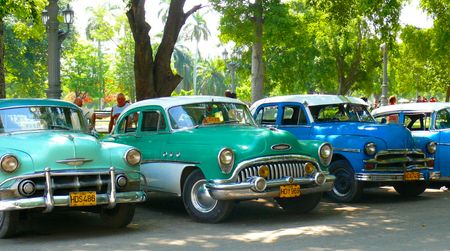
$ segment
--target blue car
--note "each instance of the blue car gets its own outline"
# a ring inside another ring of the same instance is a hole
[[[450,181],[450,162],[448,158],[450,155],[450,103],[409,103],[411,104],[392,105],[379,108],[373,111],[373,115],[380,123],[389,123],[389,118],[397,118],[398,122],[408,128],[411,132],[415,141],[420,144],[422,142],[433,141],[437,142],[437,147],[435,157],[435,163],[434,168],[435,172],[440,173],[439,181]]]
[[[435,178],[440,174],[433,172],[434,158],[436,144],[430,140],[418,142],[414,141],[409,130],[399,124],[378,124],[367,109],[367,105],[362,99],[333,95],[291,95],[262,99],[252,105],[251,110],[254,117],[259,124],[289,131],[302,140],[320,140],[329,142],[333,145],[334,151],[329,170],[336,178],[333,189],[329,193],[329,197],[338,202],[349,202],[357,200],[362,194],[364,187],[369,187],[385,185],[392,185],[399,194],[406,196],[416,196],[424,192],[430,178]]]

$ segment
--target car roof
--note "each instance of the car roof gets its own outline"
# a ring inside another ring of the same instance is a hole
[[[321,105],[333,104],[350,103],[365,105],[369,105],[360,98],[352,97],[348,97],[341,95],[336,95],[314,94],[309,95],[293,95],[281,96],[271,97],[259,100],[252,105],[252,108],[259,106],[263,104],[271,103],[286,102],[291,102],[302,103],[310,106]]]
[[[426,113],[431,112],[445,108],[450,108],[450,103],[440,102],[428,102],[424,103],[413,103],[401,104],[384,106],[373,110],[372,115],[374,116],[382,114],[392,113],[398,111],[402,111],[408,113]]]
[[[126,111],[129,110],[140,107],[149,106],[159,106],[165,109],[172,108],[170,107],[176,106],[196,103],[215,102],[219,102],[245,104],[237,99],[232,98],[217,96],[175,96],[173,97],[169,97],[155,98],[139,101],[130,105],[126,109]]]
[[[26,98],[22,99],[0,99],[0,109],[13,107],[34,106],[60,106],[73,108],[77,108],[79,107],[70,102],[61,100],[53,99],[39,99],[29,98]]]

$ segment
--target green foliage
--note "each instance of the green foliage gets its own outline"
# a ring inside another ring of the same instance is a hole
[[[42,40],[31,39],[23,40],[18,37],[13,30],[13,23],[6,23],[4,37],[5,35],[5,58],[6,80],[6,93],[8,98],[45,97],[45,84],[47,77],[47,67],[46,63],[47,51],[47,43]]]

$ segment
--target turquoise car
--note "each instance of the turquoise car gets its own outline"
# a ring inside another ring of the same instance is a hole
[[[14,235],[21,219],[25,218],[30,211],[50,212],[58,208],[68,208],[98,212],[106,223],[114,227],[124,227],[130,223],[134,215],[135,208],[133,203],[145,201],[146,197],[145,193],[141,190],[141,177],[139,165],[141,160],[141,154],[136,148],[119,144],[98,142],[97,138],[87,133],[86,123],[79,108],[72,103],[56,100],[32,99],[5,99],[0,102],[0,237],[5,238]]]
[[[332,152],[331,145],[322,141],[298,141],[292,134],[280,130],[257,127],[246,105],[235,99],[206,96],[191,96],[150,99],[130,105],[121,115],[113,132],[105,141],[124,143],[140,149],[143,155],[141,170],[147,181],[146,189],[150,192],[159,192],[176,195],[182,197],[186,210],[195,221],[215,223],[225,220],[232,211],[236,201],[264,198],[275,198],[282,208],[302,213],[307,212],[315,208],[320,201],[323,192],[329,191],[333,187],[334,176],[328,174],[326,167],[331,160]]]

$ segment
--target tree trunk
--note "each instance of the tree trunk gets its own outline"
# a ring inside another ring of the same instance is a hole
[[[186,0],[172,0],[170,4],[167,20],[164,29],[163,37],[153,62],[153,53],[149,33],[151,28],[149,24],[145,22],[145,0],[131,0],[130,9],[127,11],[127,15],[135,42],[135,60],[134,64],[136,87],[136,99],[139,100],[150,98],[165,96],[170,96],[182,79],[180,75],[173,73],[171,66],[171,58],[177,39],[182,27],[189,16],[196,11],[201,8],[201,5],[197,5],[184,14],[183,9]]]
[[[145,22],[145,0],[131,0],[130,9],[126,12],[127,16],[133,36],[135,43],[134,68],[136,92],[136,100],[142,100],[148,98],[157,97],[153,84],[153,55],[149,33],[151,26]]]
[[[5,88],[6,90],[5,71],[5,67],[4,60],[5,56],[4,43],[4,24],[2,18],[0,18],[0,98],[6,98],[6,93]]]
[[[263,38],[263,11],[262,0],[255,0],[255,14],[254,18],[255,26],[255,39],[254,43],[252,47],[252,102],[256,101],[263,98],[264,94],[264,64],[262,56],[263,56],[263,46],[262,42]]]

